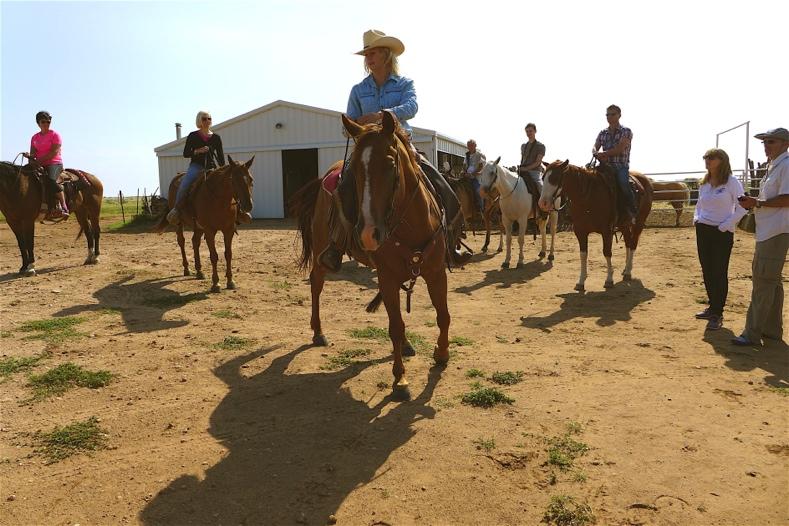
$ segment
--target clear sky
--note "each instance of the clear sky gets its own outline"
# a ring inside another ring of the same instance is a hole
[[[597,132],[605,126],[605,106],[614,103],[623,108],[622,123],[635,131],[630,168],[648,172],[702,170],[701,154],[715,143],[715,134],[750,119],[752,133],[779,126],[789,127],[786,23],[789,19],[788,1],[527,1],[340,1],[336,0],[140,2],[2,2],[1,159],[11,161],[18,152],[28,149],[36,112],[44,108],[53,114],[52,128],[62,134],[64,165],[93,172],[104,181],[107,195],[158,187],[157,163],[153,148],[175,139],[174,122],[183,122],[185,134],[192,130],[197,110],[211,111],[215,124],[278,99],[343,111],[351,86],[363,77],[362,58],[355,55],[366,29],[377,28],[404,40],[401,72],[415,80],[420,110],[412,123],[465,141],[472,136],[489,159],[500,156],[506,165],[517,164],[526,122],[535,122],[549,160],[567,159],[576,164],[587,163]],[[745,135],[743,128],[721,139],[736,169],[744,165]],[[751,159],[764,161],[762,146],[754,138],[751,143]]]

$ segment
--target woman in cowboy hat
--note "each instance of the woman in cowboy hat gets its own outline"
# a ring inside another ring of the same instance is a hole
[[[346,112],[347,116],[362,125],[381,122],[384,110],[391,111],[398,119],[401,127],[410,135],[412,130],[407,121],[416,115],[418,107],[413,80],[400,75],[397,57],[404,52],[405,46],[399,39],[377,30],[367,30],[363,36],[363,49],[355,53],[364,56],[364,68],[369,75],[351,89]],[[450,258],[455,265],[463,265],[472,255],[458,252],[455,247],[462,218],[458,199],[445,179],[421,154],[419,158],[421,168],[441,197],[447,215],[447,244],[450,249]],[[353,174],[347,171],[337,190],[338,195],[344,209],[354,211],[355,205]],[[337,247],[334,241],[320,256],[320,262],[331,271],[339,271],[345,247]]]

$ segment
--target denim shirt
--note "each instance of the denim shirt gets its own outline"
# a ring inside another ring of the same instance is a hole
[[[412,130],[407,121],[416,115],[418,108],[413,80],[391,74],[382,87],[378,88],[371,74],[361,82],[353,87],[350,94],[347,107],[347,116],[355,120],[363,115],[384,110],[391,110],[397,117],[404,130],[410,135]]]

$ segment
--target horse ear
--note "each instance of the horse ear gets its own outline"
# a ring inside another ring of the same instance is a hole
[[[498,165],[500,161],[501,157],[499,156],[494,162],[493,164],[496,165]]]
[[[544,161],[542,162],[543,166],[547,168],[549,165],[549,163],[548,163]]]
[[[393,134],[396,128],[397,124],[397,120],[392,112],[388,110],[384,110],[382,118],[383,132],[387,134]]]
[[[363,130],[363,127],[343,114],[342,119],[343,125],[349,136],[355,138],[361,134]]]
[[[254,160],[254,154],[253,157],[248,160],[244,165],[246,169],[249,169],[252,164]]]
[[[560,164],[559,167],[561,170],[565,170],[568,166],[569,164],[569,160],[566,160]]]
[[[228,163],[231,165],[235,165],[237,164],[232,158],[229,154],[227,155],[228,159]]]

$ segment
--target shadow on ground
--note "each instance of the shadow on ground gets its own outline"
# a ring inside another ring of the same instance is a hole
[[[211,415],[209,432],[229,451],[220,462],[207,470],[202,481],[193,475],[182,475],[160,491],[139,515],[140,523],[148,524],[324,524],[354,489],[371,482],[392,453],[414,435],[413,423],[421,419],[434,417],[434,410],[425,405],[431,398],[441,374],[441,369],[432,368],[425,388],[414,401],[398,403],[387,397],[373,407],[352,397],[343,384],[371,365],[390,360],[384,359],[358,363],[337,372],[290,374],[286,371],[292,360],[310,346],[302,346],[272,360],[270,367],[248,378],[241,374],[241,367],[276,350],[261,349],[228,361],[214,370],[215,375],[228,385],[230,391]],[[390,404],[395,404],[386,414],[381,411]]]
[[[208,294],[204,292],[181,294],[165,287],[181,280],[175,278],[134,281],[135,276],[131,274],[93,292],[93,296],[99,303],[72,306],[57,312],[55,316],[75,315],[88,311],[98,311],[109,309],[119,312],[127,331],[134,333],[142,333],[170,329],[187,325],[188,320],[165,320],[164,315],[171,310],[176,309],[194,301],[201,301],[208,298]]]
[[[522,325],[529,328],[546,329],[575,318],[589,318],[597,317],[596,324],[600,326],[610,326],[618,322],[631,320],[631,312],[637,305],[652,300],[655,296],[655,292],[644,287],[640,280],[617,283],[614,288],[601,291],[595,291],[583,293],[573,292],[556,295],[564,300],[558,310],[545,317],[531,316],[521,317]]]
[[[733,370],[747,372],[760,369],[768,373],[763,380],[769,385],[776,387],[789,388],[789,346],[785,342],[766,339],[764,347],[748,346],[734,346],[730,340],[736,336],[731,330],[725,328],[717,331],[706,331],[703,340],[712,346],[715,352],[726,359],[725,365]]]
[[[494,269],[485,271],[485,276],[480,282],[470,285],[455,288],[454,292],[470,295],[474,292],[489,286],[495,286],[498,288],[508,288],[514,284],[524,283],[537,277],[544,272],[551,269],[553,265],[552,262],[545,260],[536,260],[524,263],[524,266],[520,270],[514,267],[517,260],[515,257],[512,263],[513,267],[509,269]]]

